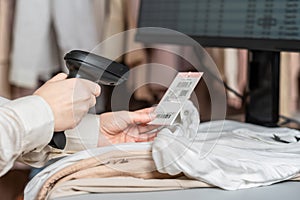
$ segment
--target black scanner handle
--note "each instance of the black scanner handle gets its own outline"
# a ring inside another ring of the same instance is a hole
[[[54,132],[54,134],[49,144],[47,144],[55,148],[60,149],[61,149],[61,150],[65,148],[66,144],[66,138],[65,133],[64,131],[60,131],[58,132]],[[75,78],[76,76],[77,71],[75,70],[69,70],[69,75],[68,73],[67,79],[71,78]]]
[[[128,76],[128,71],[129,71],[128,67],[124,65],[103,57],[88,52],[77,50],[73,50],[65,55],[64,59],[69,70],[69,74],[68,74],[67,78],[75,78],[77,77],[86,79],[100,84],[109,85],[118,85],[127,80]],[[64,131],[55,132],[49,144],[51,146],[58,149],[64,149],[66,144],[66,137]]]

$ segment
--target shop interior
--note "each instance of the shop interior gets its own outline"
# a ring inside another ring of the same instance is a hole
[[[33,94],[35,90],[59,72],[69,73],[64,56],[72,50],[78,50],[97,53],[99,48],[103,56],[128,67],[130,73],[128,80],[124,82],[119,90],[117,86],[101,85],[101,95],[97,99],[95,110],[97,114],[113,111],[126,110],[134,111],[159,104],[168,87],[178,72],[205,72],[191,98],[197,105],[201,123],[222,119],[253,124],[268,128],[283,127],[298,130],[300,126],[300,99],[299,95],[300,45],[300,1],[288,0],[250,0],[241,2],[236,0],[189,1],[181,0],[28,0],[0,0],[0,96],[12,100]],[[120,199],[130,198],[149,199],[154,197],[160,199],[191,197],[199,197],[200,194],[212,199],[218,195],[224,199],[234,199],[224,190],[206,189],[192,190],[151,192],[121,193],[114,194],[104,193],[94,194],[89,197],[80,195],[64,199],[91,199],[95,198]],[[0,199],[13,200],[24,200],[24,190],[29,181],[42,170],[17,162],[11,170],[0,179]],[[286,185],[237,191],[234,195],[236,199],[245,195],[255,199],[271,197],[278,191],[283,194],[287,193],[298,196],[299,192],[293,188],[299,187],[299,183],[287,183]],[[204,62],[199,53],[199,49],[206,52],[216,68],[194,66],[192,60],[199,63]],[[201,47],[195,47],[181,38],[181,33]],[[218,99],[224,103],[225,108],[218,108],[212,98]],[[215,115],[212,106],[218,111],[224,109],[224,116]],[[155,32],[146,27],[163,28]],[[125,95],[129,96],[128,101],[122,99]],[[106,41],[110,41],[107,46],[101,44]],[[164,33],[164,28],[172,31]],[[120,89],[124,93],[116,94]],[[222,91],[225,91],[223,100]]]

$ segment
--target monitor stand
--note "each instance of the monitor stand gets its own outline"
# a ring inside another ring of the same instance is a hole
[[[266,126],[273,127],[277,126],[277,123],[279,119],[279,104],[280,64],[280,52],[265,51],[249,50],[248,80],[248,89],[249,93],[246,104],[246,122]]]

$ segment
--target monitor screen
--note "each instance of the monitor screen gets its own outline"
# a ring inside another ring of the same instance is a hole
[[[300,0],[141,0],[140,14],[138,23],[139,27],[160,27],[175,30],[190,36],[204,47],[228,47],[249,49],[248,72],[248,87],[249,89],[246,104],[246,121],[249,122],[269,126],[277,126],[279,115],[279,79],[280,51],[300,51]],[[163,31],[166,29],[139,29],[135,39],[144,43],[163,43],[185,45],[191,45],[193,44],[171,31]]]
[[[140,11],[139,23],[139,27],[160,27],[172,29],[188,35],[192,37],[204,46],[219,47],[231,47],[252,49],[256,50],[287,51],[299,51],[300,47],[300,0],[142,0]],[[138,40],[146,41],[156,33],[146,33],[140,32],[137,36]],[[162,42],[169,43],[165,37]]]

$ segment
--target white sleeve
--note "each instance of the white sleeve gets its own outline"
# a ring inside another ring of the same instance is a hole
[[[100,123],[100,119],[99,115],[89,114],[87,114],[82,120],[78,126],[71,130],[69,130],[65,131],[66,139],[66,146],[64,150],[65,153],[72,153],[83,150],[95,148],[98,146]]]
[[[0,98],[0,104],[3,103],[0,107],[0,177],[4,174],[12,167],[15,160],[19,157],[25,155],[30,152],[40,152],[45,151],[45,149],[49,150],[49,146],[47,145],[50,141],[53,135],[54,129],[54,118],[50,107],[40,96],[29,96],[11,101],[6,101],[2,98]]]
[[[28,153],[17,159],[28,164],[32,166],[39,167],[43,166],[47,161],[53,159],[69,155],[79,151],[95,148],[98,146],[99,134],[99,128],[100,120],[99,115],[87,114],[81,121],[78,126],[73,129],[67,130],[65,132],[66,140],[66,144],[64,150],[53,148],[48,145],[40,151],[33,151]]]

